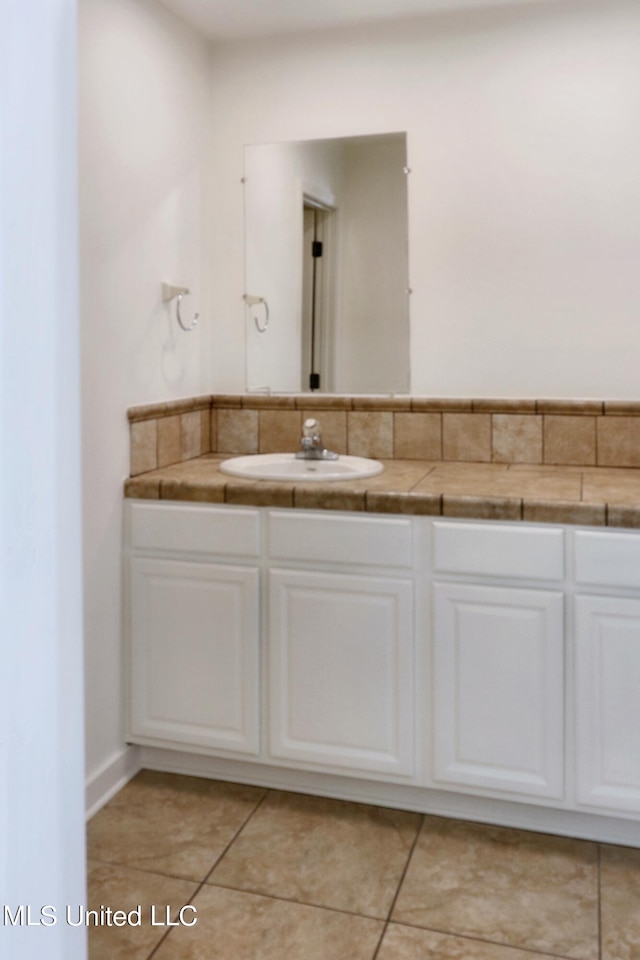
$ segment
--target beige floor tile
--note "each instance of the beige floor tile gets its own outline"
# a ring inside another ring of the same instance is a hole
[[[447,933],[475,937],[510,946],[561,955],[579,960],[598,960],[597,887],[597,848],[595,844],[520,831],[427,817],[419,838],[393,913],[394,920]]]
[[[87,835],[88,857],[97,861],[133,866],[154,872],[187,879],[202,880],[264,795],[263,789],[143,770],[90,821]]]
[[[421,821],[420,815],[346,802],[275,792],[270,794],[213,872],[208,882],[254,892],[381,918],[388,915]]]
[[[604,846],[601,853],[602,960],[640,960],[640,849]]]
[[[204,887],[194,899],[198,920],[196,926],[174,928],[154,956],[154,960],[372,960],[383,928],[383,922],[328,910],[216,887]]]
[[[388,927],[376,960],[544,960],[549,960],[549,954],[540,954],[461,937],[447,935],[391,923]]]
[[[169,917],[174,921],[182,905],[189,904],[198,886],[193,882],[166,877],[124,867],[104,864],[88,864],[88,909],[100,912],[102,908],[109,908],[113,911],[126,911],[129,921],[123,926],[103,923],[88,926],[89,948],[89,960],[146,960],[150,952],[166,932],[167,927],[152,925],[151,904],[155,907],[154,918],[156,924],[166,920],[166,907],[170,908]],[[82,918],[75,904],[70,910],[69,921],[74,924]],[[107,917],[106,911],[102,909],[102,916]]]

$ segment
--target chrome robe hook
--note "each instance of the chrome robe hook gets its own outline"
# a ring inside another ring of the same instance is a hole
[[[262,334],[266,332],[270,319],[269,309],[267,301],[264,297],[256,296],[245,294],[243,298],[247,306],[263,305],[264,311],[264,319],[262,325],[260,323],[258,318],[254,313],[253,318],[257,331]]]
[[[177,295],[176,309],[177,319],[180,326],[185,332],[192,332],[198,324],[199,317],[199,313],[196,313],[190,325],[185,325],[181,316],[181,303],[185,293],[181,293]]]
[[[199,313],[196,313],[191,323],[187,324],[183,321],[181,313],[181,306],[183,297],[191,292],[188,288],[175,286],[169,284],[163,283],[162,288],[162,298],[163,302],[167,302],[176,299],[176,314],[178,323],[184,332],[192,332],[197,325],[199,318]]]

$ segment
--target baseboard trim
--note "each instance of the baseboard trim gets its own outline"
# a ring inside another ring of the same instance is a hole
[[[128,746],[115,754],[86,781],[85,791],[86,819],[88,820],[98,812],[107,802],[141,770],[140,749],[136,746]]]
[[[258,763],[224,759],[146,746],[142,746],[140,756],[141,768],[259,786],[412,811],[453,818],[634,847],[638,846],[638,821],[603,815],[455,793],[400,784],[380,782],[266,765]]]

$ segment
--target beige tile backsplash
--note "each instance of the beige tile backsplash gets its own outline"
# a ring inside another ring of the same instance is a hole
[[[542,462],[543,426],[543,417],[536,415],[501,414],[494,414],[492,418],[492,458],[494,462],[507,463],[515,463],[538,464]]]
[[[259,410],[259,453],[268,453],[291,452],[299,448],[302,429],[302,416],[300,411],[286,409],[282,410],[266,410]]]
[[[217,422],[217,447],[211,449],[218,449],[230,454],[253,454],[258,452],[258,410],[222,409],[212,416],[212,423]]]
[[[182,451],[181,420],[180,414],[157,419],[157,451],[158,467],[161,468],[183,460]]]
[[[130,431],[131,457],[130,470],[132,476],[158,468],[158,420],[154,419],[132,423]]]
[[[392,459],[394,455],[393,448],[393,413],[381,411],[353,411],[348,414],[348,453],[355,456],[388,459]]]
[[[211,429],[212,415],[210,398],[187,401],[180,401],[146,407],[137,407],[129,411],[131,476],[195,458],[211,451]]]
[[[407,459],[442,460],[442,415],[438,413],[394,413],[394,457]]]
[[[606,416],[598,419],[597,439],[598,443],[598,464],[604,466],[640,467],[640,417],[618,416]]]
[[[591,416],[553,415],[544,416],[544,462],[549,464],[564,465],[596,465],[596,418]]]
[[[492,458],[492,415],[481,413],[443,413],[443,459],[453,461],[491,462]]]
[[[280,397],[241,395],[217,395],[130,409],[131,477],[212,452],[229,455],[292,451],[298,448],[304,419],[314,417],[320,421],[325,446],[338,452],[383,459],[427,460],[456,462],[571,466],[640,467],[640,403],[612,401],[506,400],[439,398],[359,398],[305,395]]]

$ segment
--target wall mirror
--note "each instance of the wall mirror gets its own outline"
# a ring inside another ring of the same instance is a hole
[[[406,133],[390,134],[246,146],[244,155],[246,379],[247,391],[367,393],[408,393],[410,389],[407,164]]]

